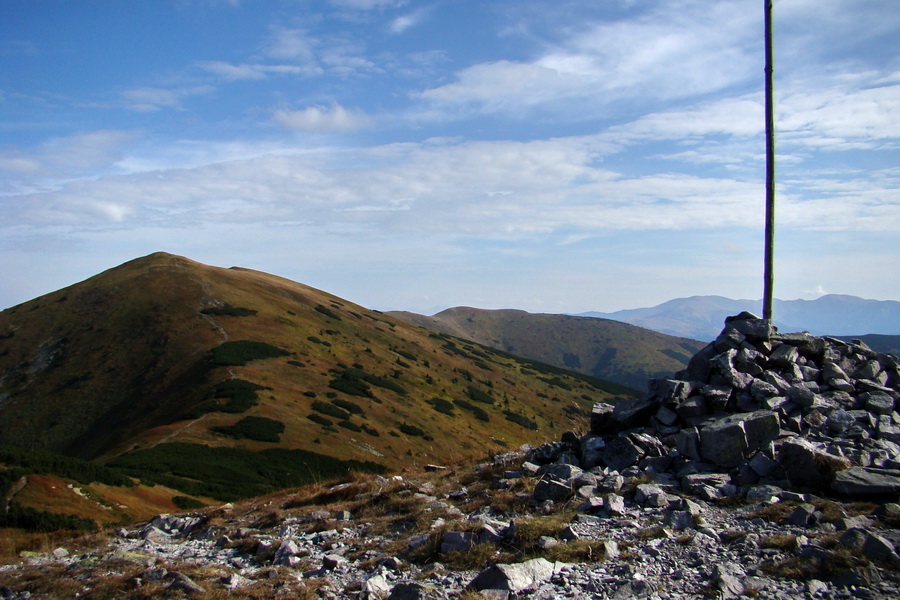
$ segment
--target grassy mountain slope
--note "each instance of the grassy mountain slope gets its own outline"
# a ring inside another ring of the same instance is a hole
[[[647,378],[668,374],[683,368],[692,355],[705,345],[696,341],[670,336],[616,321],[552,314],[533,314],[518,310],[486,310],[457,306],[430,317],[400,312],[390,314],[421,326],[467,339],[498,349],[629,386],[638,390],[645,390]]]
[[[248,488],[223,492],[220,496],[257,492],[322,472],[331,459],[395,468],[477,455],[544,439],[547,431],[584,427],[592,403],[630,393],[619,386],[573,374],[416,327],[301,284],[249,269],[213,267],[160,252],[116,267],[80,283],[0,312],[0,438],[6,444],[29,450],[44,449],[117,465],[130,475],[153,472],[156,481],[175,487],[218,474],[229,481],[246,480]],[[186,453],[207,456],[206,472],[190,471]],[[221,489],[202,485],[195,494]]]

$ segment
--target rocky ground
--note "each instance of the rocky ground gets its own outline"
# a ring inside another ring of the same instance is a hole
[[[651,382],[649,394],[640,401],[595,407],[590,433],[565,433],[560,441],[497,456],[485,464],[430,468],[389,477],[361,476],[334,486],[317,486],[177,516],[160,516],[145,524],[31,553],[0,569],[0,598],[272,598],[734,598],[900,598],[900,505],[896,504],[900,490],[900,379],[896,360],[857,345],[801,334],[780,335],[751,314],[730,319],[721,336],[672,379]]]

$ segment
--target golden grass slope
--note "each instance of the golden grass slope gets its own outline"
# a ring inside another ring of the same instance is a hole
[[[305,449],[339,458],[374,461],[392,468],[462,458],[542,440],[565,429],[583,429],[592,403],[613,398],[624,390],[552,370],[457,339],[442,336],[296,282],[248,269],[211,267],[177,256],[159,252],[115,267],[85,281],[0,312],[0,440],[25,449],[48,449],[81,457],[105,459],[161,443],[182,442],[258,450],[275,447]],[[258,393],[258,404],[242,414],[212,412],[186,417],[208,399],[217,383],[237,378],[267,387]],[[285,356],[250,361],[244,366],[214,366],[209,353],[225,341],[260,341],[286,351]],[[238,439],[214,432],[212,427],[233,425],[248,415],[278,420],[285,426],[278,443]],[[332,381],[350,367],[394,383],[406,393],[372,385],[369,396],[357,396],[333,389]],[[353,402],[363,410],[348,420],[355,430],[335,424],[327,428],[309,419],[314,403],[337,401]],[[438,400],[478,405],[490,418],[485,422],[457,404],[450,415],[435,410]],[[245,317],[200,311],[226,307],[247,309]],[[491,405],[471,400],[473,396],[492,399]]]

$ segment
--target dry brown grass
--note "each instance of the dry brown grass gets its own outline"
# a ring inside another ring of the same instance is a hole
[[[515,544],[520,550],[525,550],[537,543],[540,538],[544,536],[555,537],[569,524],[574,516],[574,511],[567,511],[541,517],[531,517],[515,521]]]
[[[723,531],[719,535],[719,537],[722,542],[728,543],[732,543],[742,539],[747,536],[747,532],[739,529],[728,529]]]
[[[785,551],[790,551],[797,548],[797,536],[790,534],[773,534],[775,535],[766,536],[760,539],[759,544],[761,548],[777,549]]]
[[[0,564],[10,564],[19,560],[21,552],[26,551],[46,553],[62,546],[73,552],[79,549],[86,549],[94,546],[107,538],[105,533],[77,534],[67,531],[60,531],[48,533],[42,532],[30,532],[19,529],[5,528],[0,530]]]
[[[576,540],[559,544],[550,548],[542,555],[549,560],[569,563],[600,562],[606,559],[606,555],[603,541],[591,540]]]
[[[836,574],[844,572],[857,567],[866,566],[866,561],[845,548],[836,547],[823,556],[807,558],[803,557],[793,557],[780,561],[765,562],[761,564],[762,570],[772,576],[797,580],[820,579],[829,580]]]
[[[669,537],[670,531],[665,527],[661,525],[643,528],[635,532],[635,538],[639,540],[644,540],[657,539]]]
[[[748,518],[761,518],[773,523],[780,524],[785,523],[793,511],[799,504],[790,500],[762,506],[748,514]]]
[[[452,568],[470,570],[479,570],[485,568],[491,563],[496,562],[501,553],[495,545],[491,543],[479,543],[464,551],[456,551],[441,555],[440,559],[442,563]]]

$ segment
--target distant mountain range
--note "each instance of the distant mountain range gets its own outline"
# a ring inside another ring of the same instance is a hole
[[[773,319],[780,332],[808,331],[815,335],[859,337],[874,333],[883,336],[900,336],[900,302],[872,300],[846,295],[831,294],[812,300],[774,300],[773,305]],[[721,331],[725,317],[747,311],[760,315],[762,304],[761,300],[735,300],[718,296],[695,296],[671,300],[654,307],[618,311],[611,313],[592,312],[582,313],[578,316],[617,320],[670,335],[710,342]]]

